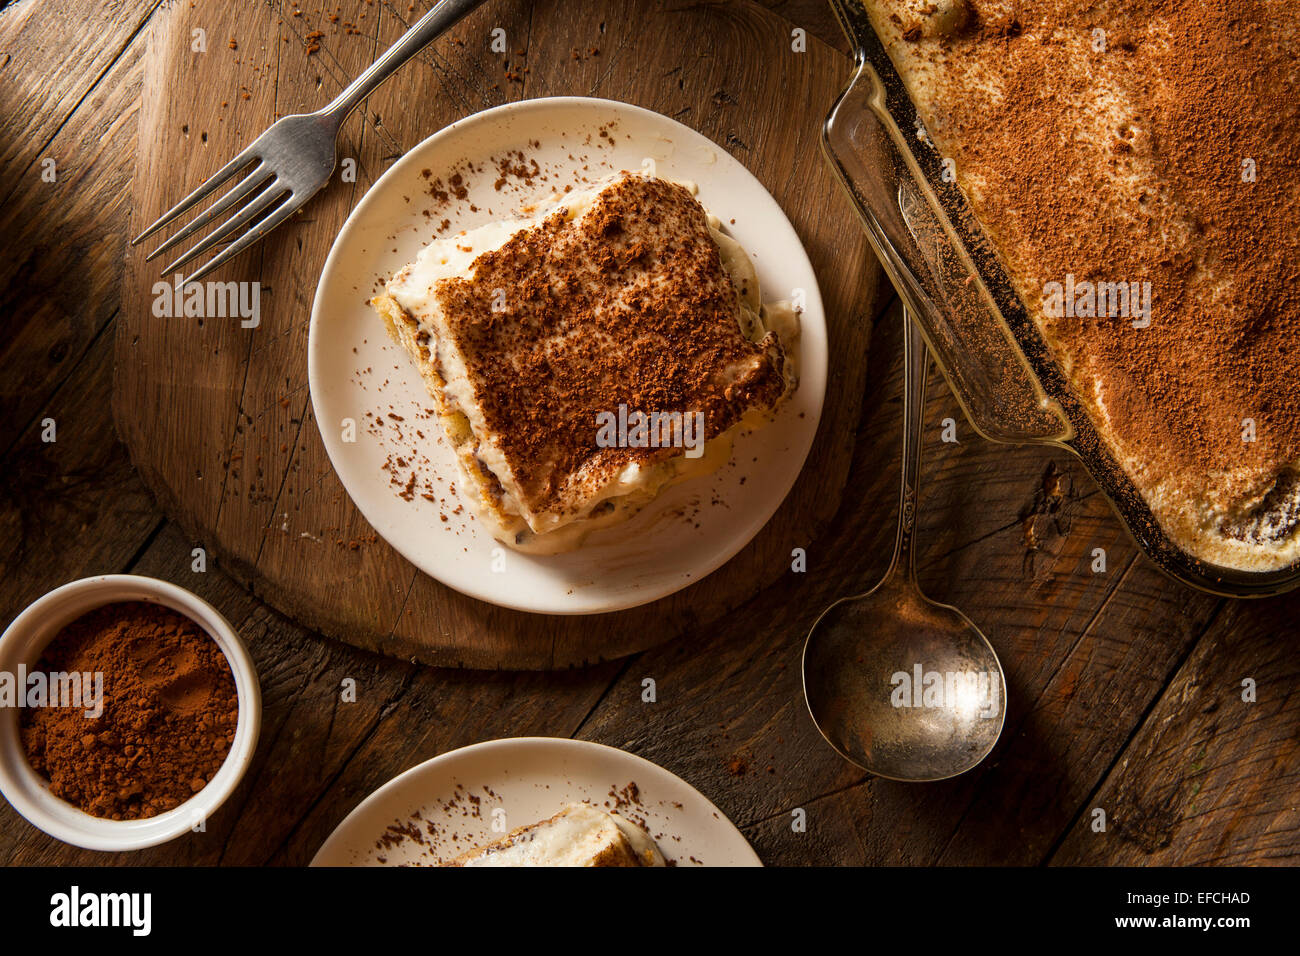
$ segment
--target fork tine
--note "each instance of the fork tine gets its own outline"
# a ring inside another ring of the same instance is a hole
[[[248,165],[256,158],[250,146],[242,151],[209,178],[205,182],[165,213],[131,242],[132,246],[139,243],[165,226],[214,191],[243,167]]]
[[[239,213],[220,225],[209,235],[173,261],[162,270],[163,275],[170,274],[175,268],[206,252],[235,234],[246,226],[258,215],[270,208],[273,203],[289,192],[288,188],[274,179]]]
[[[194,273],[183,281],[182,289],[191,282],[196,281],[241,253],[278,226],[299,209],[309,197],[294,199],[291,195],[289,200],[278,207],[272,215],[242,236]]]
[[[220,216],[259,186],[263,185],[273,173],[264,163],[253,169],[242,181],[228,192],[218,201],[145,257],[145,261],[151,261],[160,254],[180,243]]]

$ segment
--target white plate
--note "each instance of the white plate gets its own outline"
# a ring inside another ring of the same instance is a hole
[[[811,446],[822,408],[827,372],[827,341],[822,302],[813,270],[792,225],[762,185],[724,150],[691,129],[654,112],[606,100],[564,97],[522,101],[475,114],[440,131],[406,154],[372,187],[341,229],[325,265],[313,304],[309,342],[309,378],[315,416],[331,461],[348,493],[376,532],[421,570],[464,594],[508,608],[552,614],[595,613],[633,607],[666,596],[705,577],[742,549],[772,516],[793,485]],[[717,473],[672,488],[628,522],[593,534],[579,551],[544,558],[509,551],[482,530],[455,498],[456,462],[428,408],[433,404],[407,355],[389,340],[368,301],[390,274],[413,259],[446,220],[445,235],[503,217],[556,188],[642,165],[651,158],[660,176],[697,183],[700,199],[752,255],[766,301],[803,296],[798,389],[771,425],[737,439],[731,462]],[[493,161],[515,150],[536,161],[547,181],[502,178]],[[430,196],[430,183],[460,172],[468,194],[463,200],[440,204]],[[408,471],[418,474],[416,485],[404,500]],[[347,420],[355,422],[355,441],[346,441]],[[389,456],[407,463],[384,471]]]
[[[675,775],[640,757],[599,744],[562,738],[529,737],[495,740],[461,748],[422,763],[385,784],[348,815],[325,842],[312,861],[313,866],[433,865],[500,838],[505,832],[549,818],[569,802],[585,802],[613,810],[645,826],[667,859],[679,865],[762,866],[757,856],[737,828],[705,797]],[[411,827],[421,835],[418,841],[410,836]],[[626,801],[633,789],[637,799]]]

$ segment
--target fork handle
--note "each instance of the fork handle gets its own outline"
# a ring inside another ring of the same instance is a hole
[[[350,84],[329,104],[317,113],[340,126],[344,120],[368,95],[428,44],[481,4],[484,0],[441,0],[422,17],[376,61]]]

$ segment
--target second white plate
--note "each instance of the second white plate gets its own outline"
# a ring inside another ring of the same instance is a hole
[[[587,802],[616,812],[644,827],[673,865],[762,866],[740,831],[702,794],[673,774],[640,757],[604,745],[563,738],[509,738],[472,745],[433,758],[396,777],[367,798],[341,822],[312,860],[312,866],[436,865],[470,849],[490,843],[511,830],[549,818],[569,802]]]
[[[345,223],[327,259],[313,303],[309,340],[309,376],[314,412],[327,452],[347,492],[376,531],[421,570],[464,594],[509,608],[555,614],[608,612],[648,603],[694,583],[718,568],[746,545],[778,509],[803,467],[820,419],[827,376],[827,337],[822,301],[811,265],[794,229],[762,184],[724,150],[693,130],[655,112],[607,100],[567,97],[530,100],[487,110],[447,127],[408,152],[373,186]],[[697,183],[700,199],[752,255],[766,301],[798,297],[802,302],[798,389],[771,425],[737,439],[731,462],[715,474],[676,486],[624,524],[595,533],[576,552],[543,558],[510,551],[482,530],[455,497],[456,462],[428,408],[433,404],[407,355],[389,341],[368,301],[391,273],[412,259],[428,240],[509,216],[530,201],[621,169],[639,169],[650,160],[659,176]]]

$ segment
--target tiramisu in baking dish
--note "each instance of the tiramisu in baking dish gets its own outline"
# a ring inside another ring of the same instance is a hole
[[[732,435],[766,420],[796,384],[791,344],[798,327],[788,310],[764,308],[750,258],[684,186],[643,173],[624,173],[556,197],[516,219],[496,222],[431,243],[393,277],[373,303],[388,330],[418,365],[463,473],[459,488],[494,538],[520,550],[547,554],[572,549],[591,531],[625,519],[674,483],[711,471],[728,460]]]
[[[455,867],[664,867],[666,863],[654,840],[641,828],[624,818],[587,804],[574,803],[566,806],[550,819],[517,829],[498,841],[465,853],[444,865]]]
[[[1289,5],[1258,0],[1117,0],[1102,4],[997,0],[866,0],[867,11],[920,115],[917,134],[934,144],[1095,430],[1171,539],[1189,554],[1213,565],[1247,571],[1277,571],[1300,562],[1300,331],[1294,302],[1300,287],[1300,26]]]

